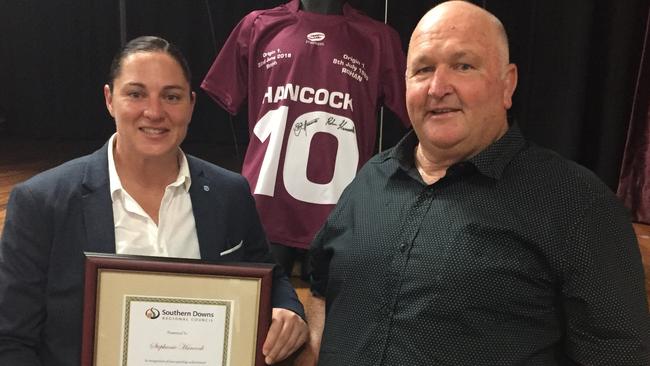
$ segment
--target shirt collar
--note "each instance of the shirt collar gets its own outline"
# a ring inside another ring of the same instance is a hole
[[[110,193],[112,201],[114,201],[116,192],[122,192],[124,189],[119,176],[116,170],[113,152],[116,134],[115,132],[110,138],[108,144],[108,159],[109,181]],[[188,162],[184,152],[179,148],[179,172],[175,181],[168,186],[174,187],[183,186],[183,189],[188,193],[191,185],[191,179]]]
[[[501,178],[505,169],[519,151],[524,147],[526,143],[518,126],[515,124],[509,128],[507,132],[498,140],[490,145],[478,154],[469,159],[468,162],[472,163],[482,174],[497,179]]]
[[[475,167],[481,174],[496,179],[500,179],[506,167],[518,152],[525,146],[526,142],[518,126],[514,123],[501,138],[490,145],[478,154],[464,161],[456,163],[452,167],[456,165],[469,163]],[[397,160],[397,167],[407,172],[415,167],[414,160],[414,150],[419,141],[415,133],[412,129],[395,147],[388,157]]]
[[[191,177],[187,160],[186,156],[179,146],[179,153],[178,157],[179,163],[179,172],[176,181],[169,186],[182,186],[185,191],[188,193],[191,185]]]
[[[407,171],[415,166],[414,161],[414,150],[417,145],[419,141],[413,129],[411,129],[398,143],[395,147],[389,157],[396,159],[399,167],[403,170]]]

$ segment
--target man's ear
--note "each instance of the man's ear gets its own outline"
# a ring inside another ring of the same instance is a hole
[[[112,105],[112,94],[110,90],[109,84],[105,84],[103,89],[105,101],[106,106],[111,116],[114,117]]]
[[[504,80],[503,102],[505,109],[510,109],[512,105],[512,97],[516,88],[518,79],[518,75],[517,66],[511,63],[507,65],[504,75],[503,82]]]

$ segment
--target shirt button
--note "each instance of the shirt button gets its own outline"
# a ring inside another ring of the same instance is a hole
[[[405,243],[401,243],[403,244],[400,244],[399,248],[400,252],[404,252],[406,249],[407,248],[407,244]]]

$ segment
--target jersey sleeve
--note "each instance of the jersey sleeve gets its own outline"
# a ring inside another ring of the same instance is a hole
[[[381,74],[381,91],[383,99],[383,104],[396,114],[407,128],[411,125],[407,112],[405,104],[405,69],[406,65],[405,56],[401,46],[401,41],[396,31],[386,25],[386,31],[384,32],[381,59],[383,60]]]
[[[246,99],[248,90],[248,76],[249,52],[255,19],[257,15],[253,12],[244,17],[232,31],[216,58],[201,84],[201,88],[222,107],[231,114],[236,114]]]

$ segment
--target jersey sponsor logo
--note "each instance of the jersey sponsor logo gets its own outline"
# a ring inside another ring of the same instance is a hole
[[[305,43],[308,44],[319,46],[324,46],[325,44],[323,41],[325,40],[326,36],[324,33],[320,32],[314,32],[307,34]]]
[[[287,99],[307,104],[328,105],[333,108],[353,111],[353,100],[349,93],[345,93],[338,91],[330,91],[324,88],[316,89],[309,87],[301,87],[300,85],[286,84],[287,85],[274,87],[269,86],[263,97],[262,103],[276,103]]]
[[[314,32],[308,34],[307,37],[308,40],[314,42],[319,42],[324,40],[325,38],[325,34],[321,32]]]

